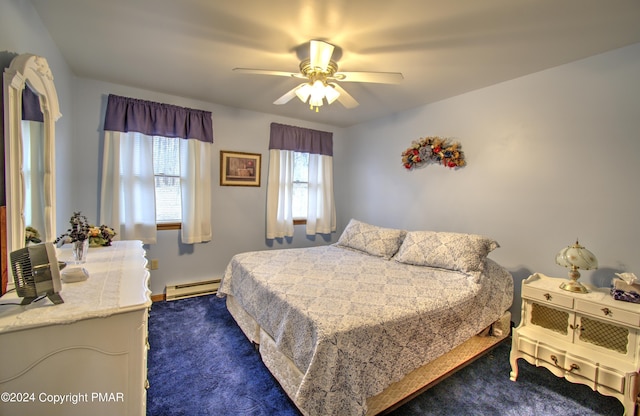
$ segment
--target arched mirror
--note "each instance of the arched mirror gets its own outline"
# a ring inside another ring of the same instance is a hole
[[[45,58],[30,54],[23,54],[14,58],[4,73],[5,119],[5,170],[7,210],[7,251],[11,252],[25,246],[25,228],[31,226],[38,230],[42,241],[52,241],[56,238],[55,213],[55,122],[61,115],[52,74]]]

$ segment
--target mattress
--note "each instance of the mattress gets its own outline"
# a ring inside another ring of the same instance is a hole
[[[323,246],[310,248],[267,251],[244,253],[234,256],[226,270],[218,296],[233,296],[235,307],[256,321],[257,330],[247,324],[243,330],[252,341],[267,344],[285,360],[280,363],[264,361],[271,370],[277,365],[291,367],[282,371],[293,375],[290,385],[284,387],[304,415],[363,415],[367,413],[367,399],[377,395],[390,385],[460,345],[500,318],[511,305],[513,294],[513,280],[508,272],[488,258],[481,277],[470,278],[464,273],[449,270],[409,265],[336,246]]]

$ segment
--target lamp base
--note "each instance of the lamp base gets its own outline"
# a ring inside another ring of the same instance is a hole
[[[571,280],[570,281],[564,282],[560,285],[560,288],[564,290],[576,293],[588,293],[589,291],[587,288],[577,281]]]

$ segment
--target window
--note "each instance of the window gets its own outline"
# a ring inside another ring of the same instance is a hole
[[[160,224],[181,222],[181,194],[180,171],[180,147],[179,138],[170,138],[158,136],[153,136],[153,157],[155,188],[156,216],[156,222]]]
[[[307,219],[308,195],[308,173],[309,153],[294,152],[293,182],[292,203],[292,213],[294,221],[299,222]]]
[[[186,245],[211,241],[211,157],[213,138],[213,128],[211,112],[109,94],[106,109],[104,127],[104,143],[100,205],[100,223],[114,227],[121,240],[139,240],[146,244],[156,244],[158,229],[180,229],[181,242]],[[156,137],[159,131],[163,137]]]
[[[275,123],[271,123],[269,150],[269,172],[267,184],[266,223],[266,239],[279,239],[294,236],[294,224],[305,224],[305,235],[326,234],[336,231],[335,208],[333,193],[333,133],[314,130]]]

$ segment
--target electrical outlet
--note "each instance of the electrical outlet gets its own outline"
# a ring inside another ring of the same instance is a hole
[[[157,270],[158,268],[158,259],[151,259],[150,264],[150,270]]]

